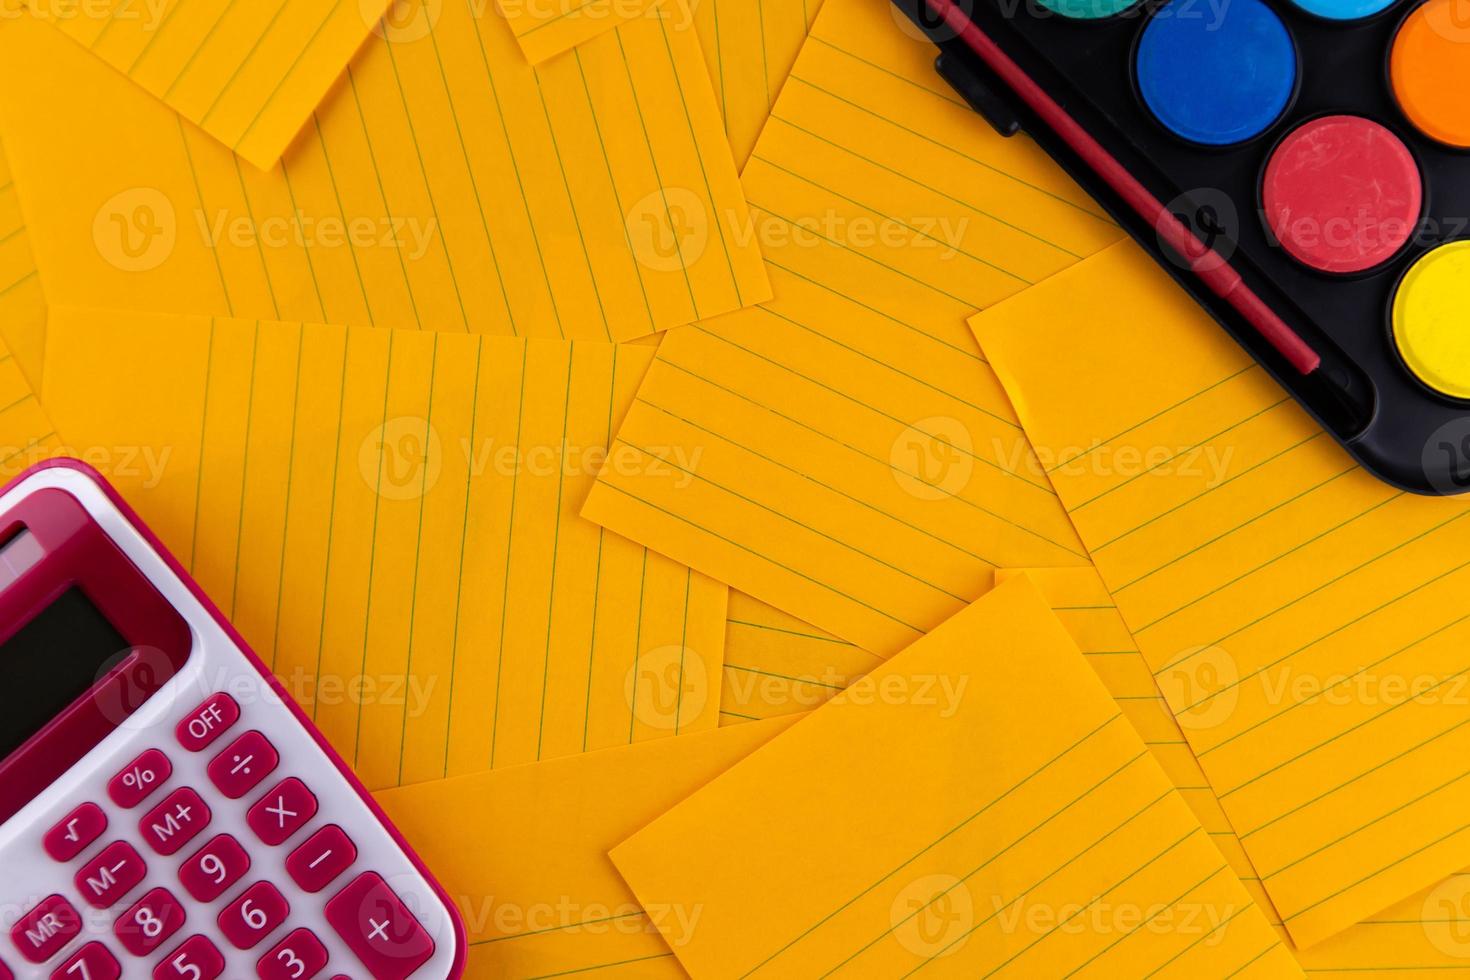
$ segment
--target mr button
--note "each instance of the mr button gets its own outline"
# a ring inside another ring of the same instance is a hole
[[[43,963],[63,948],[81,929],[81,919],[75,907],[60,895],[54,895],[39,903],[34,909],[21,918],[11,931],[11,938],[23,956],[32,963]]]

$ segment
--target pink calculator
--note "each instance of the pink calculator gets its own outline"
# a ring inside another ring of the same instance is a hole
[[[462,975],[466,948],[462,922],[442,889],[303,713],[170,555],[98,474],[78,463],[58,460],[29,471],[0,492],[0,978],[206,980],[214,978],[438,980]]]

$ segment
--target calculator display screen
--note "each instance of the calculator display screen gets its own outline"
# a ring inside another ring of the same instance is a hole
[[[132,647],[77,587],[71,587],[0,646],[0,761],[12,753],[100,681]]]

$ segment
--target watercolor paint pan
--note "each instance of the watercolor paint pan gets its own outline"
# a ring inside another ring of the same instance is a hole
[[[1470,492],[1470,0],[892,0],[939,47],[938,72],[1004,136],[1024,132],[1044,148],[1366,467],[1396,487],[1438,496]],[[1314,356],[1308,363],[1263,330],[1251,307],[1258,306]],[[1183,247],[1139,201],[1141,195],[1193,232]],[[1195,238],[1226,271],[1239,288],[1221,289],[1193,249]]]

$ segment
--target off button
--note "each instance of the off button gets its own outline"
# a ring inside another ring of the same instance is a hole
[[[204,701],[184,718],[176,727],[176,736],[181,745],[190,752],[197,752],[206,748],[239,719],[240,709],[236,701],[228,694],[217,693]]]

